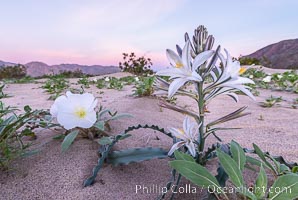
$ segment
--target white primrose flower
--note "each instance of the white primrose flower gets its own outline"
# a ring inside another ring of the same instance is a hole
[[[109,82],[110,80],[109,76],[108,78],[107,76],[105,79],[106,82]]]
[[[242,92],[254,100],[255,100],[255,98],[249,90],[248,91],[249,87],[243,84],[255,84],[254,81],[248,78],[243,77],[239,76],[244,73],[246,69],[240,66],[240,62],[238,61],[233,61],[231,56],[230,55],[226,49],[225,51],[227,56],[225,59],[224,56],[220,53],[218,54],[221,61],[223,65],[223,71],[222,71],[218,68],[216,68],[222,72],[219,73],[221,73],[217,80],[215,76],[211,74],[216,81],[211,86],[211,88],[223,88],[220,90],[227,91],[227,92],[224,93],[228,93],[234,96],[237,96],[233,93],[228,91],[233,90],[238,90]]]
[[[174,128],[169,128],[169,132],[170,131],[172,135],[181,140],[174,144],[168,153],[169,156],[173,154],[173,152],[183,146],[186,146],[191,155],[194,157],[196,156],[196,150],[197,146],[195,143],[198,133],[198,128],[199,128],[196,123],[192,122],[191,121],[189,117],[185,117],[183,124],[183,130]]]
[[[271,81],[272,76],[271,78],[271,76],[267,76],[261,80],[266,83],[272,82]]]
[[[184,85],[186,83],[190,81],[200,82],[202,81],[202,77],[198,74],[196,70],[210,58],[214,53],[214,51],[212,50],[205,51],[199,54],[193,59],[191,55],[191,48],[190,43],[191,42],[187,41],[182,51],[182,53],[181,57],[178,55],[173,51],[168,49],[166,50],[167,56],[168,59],[172,67],[171,68],[158,71],[156,74],[160,76],[170,76],[170,79],[173,79],[173,82],[170,84],[168,93],[168,97],[170,98],[176,93],[178,89]]]
[[[63,95],[57,98],[54,103],[51,107],[50,112],[53,117],[57,118],[58,123],[62,125],[65,129],[69,130],[76,127],[89,128],[93,126],[97,119],[96,113],[94,109],[97,105],[98,101],[93,95],[89,93],[79,94],[74,94],[68,91],[65,96]]]
[[[138,83],[139,79],[138,77],[137,77],[135,77],[135,81],[137,81]]]

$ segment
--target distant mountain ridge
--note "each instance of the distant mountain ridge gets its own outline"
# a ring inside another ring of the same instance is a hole
[[[298,39],[291,39],[287,40],[284,40],[267,46],[255,52],[244,57],[256,58],[260,60],[263,65],[270,68],[281,69],[298,69]]]
[[[110,66],[94,65],[88,66],[90,65],[69,64],[49,65],[45,63],[37,61],[33,61],[23,65],[26,66],[27,71],[27,75],[31,76],[32,77],[37,77],[42,76],[48,74],[56,74],[60,72],[61,71],[70,71],[81,70],[83,73],[93,75],[101,75],[115,73],[120,71],[120,68],[116,66]],[[0,60],[0,68],[3,67],[18,65],[15,63],[8,62],[2,61]]]

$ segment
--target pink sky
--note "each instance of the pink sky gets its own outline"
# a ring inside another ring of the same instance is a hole
[[[298,5],[298,1],[282,0],[271,1],[265,0],[238,1],[234,0],[226,1],[215,1],[211,7],[207,1],[183,0],[166,0],[162,1],[130,0],[126,1],[116,0],[106,1],[102,0],[94,1],[60,1],[56,0],[48,1],[29,0],[25,1],[10,0],[1,2],[0,22],[1,26],[0,39],[0,60],[11,62],[26,63],[32,61],[40,61],[50,64],[70,63],[85,64],[117,65],[122,59],[122,53],[134,52],[139,56],[151,57],[156,67],[168,66],[165,54],[166,48],[175,49],[175,44],[184,45],[183,36],[186,31],[192,34],[194,28],[203,23],[216,38],[216,43],[227,49],[234,56],[249,54],[267,45],[286,39],[298,38],[298,28],[297,24],[298,16],[296,9]]]

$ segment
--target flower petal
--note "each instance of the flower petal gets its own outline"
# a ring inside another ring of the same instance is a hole
[[[205,51],[199,54],[194,58],[193,65],[193,70],[197,70],[200,66],[210,58],[213,56],[214,52],[213,50],[208,50],[210,51]]]
[[[180,141],[180,142],[175,143],[171,148],[168,153],[169,157],[170,156],[174,153],[174,151],[178,149],[186,143],[184,141]]]
[[[194,144],[192,141],[188,143],[186,143],[186,148],[187,146],[188,150],[193,157],[197,156],[196,155],[196,149]]]
[[[184,133],[179,130],[175,128],[169,128],[169,130],[173,136],[175,136],[177,138],[184,140],[184,141],[188,139]]]
[[[186,77],[188,75],[185,70],[184,70],[177,68],[173,68],[171,69],[167,69],[161,70],[156,73],[156,75],[161,76],[170,76],[172,80],[174,78]]]
[[[52,116],[53,117],[57,117],[58,111],[58,105],[61,104],[62,104],[66,101],[67,101],[66,95],[65,97],[64,95],[59,97],[58,97],[55,101],[53,105],[52,105],[50,109],[50,113]]]
[[[183,86],[188,80],[184,78],[178,78],[176,79],[170,84],[168,92],[168,98],[170,98],[177,92],[179,88]]]
[[[181,58],[173,51],[169,49],[167,49],[166,52],[167,57],[170,63],[173,67],[175,67],[179,66],[183,64]]]
[[[191,71],[191,61],[190,46],[190,41],[188,41],[190,40],[186,41],[186,43],[182,51],[182,62],[184,66],[184,68],[190,71]]]

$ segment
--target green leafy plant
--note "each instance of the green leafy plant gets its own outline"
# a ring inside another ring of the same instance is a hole
[[[238,59],[241,65],[251,65],[256,64],[254,65],[258,65],[262,64],[259,62],[261,61],[255,58],[245,57],[241,57]]]
[[[148,96],[152,95],[154,91],[153,87],[154,79],[156,77],[151,76],[153,77],[141,77],[139,81],[136,82],[134,91],[133,91],[135,96],[139,96],[140,97],[144,96]]]
[[[50,126],[43,116],[47,115],[41,110],[33,110],[28,106],[24,106],[24,113],[20,114],[16,114],[17,109],[9,106],[7,107],[0,101],[0,167],[3,169],[7,169],[11,161],[21,156],[29,155],[31,151],[27,150],[30,145],[30,143],[23,141],[23,138],[27,136],[31,137],[35,137],[34,129],[41,127],[46,128]]]
[[[44,89],[51,95],[49,98],[49,99],[54,100],[66,89],[69,87],[69,81],[64,78],[60,76],[53,76],[49,78],[42,87]]]
[[[78,84],[80,84],[84,86],[86,88],[90,88],[90,83],[91,81],[87,78],[89,77],[84,77],[78,80]]]
[[[107,84],[107,88],[110,89],[122,90],[124,85],[122,81],[121,81],[117,78],[113,77],[110,77]]]
[[[260,105],[263,107],[265,107],[269,108],[275,106],[275,105],[279,105],[278,103],[282,101],[282,97],[281,96],[279,97],[275,97],[271,95],[270,97],[265,100],[265,102],[261,102]]]
[[[3,88],[4,90],[5,85],[3,84],[4,85],[0,85],[0,99],[10,97],[8,94],[4,93]]]
[[[230,180],[233,185],[230,190],[234,191],[239,197],[244,196],[252,200],[263,199],[293,199],[298,197],[298,174],[290,170],[289,166],[295,165],[293,164],[282,164],[269,154],[262,151],[258,146],[254,144],[254,150],[247,154],[255,153],[260,158],[258,160],[246,154],[242,147],[236,142],[232,141],[227,152],[225,152],[219,148],[216,151],[219,162],[219,166],[225,171],[227,180]],[[217,197],[222,196],[226,199],[229,199],[225,192],[226,188],[225,185],[221,185],[215,177],[203,166],[195,162],[195,160],[187,154],[176,151],[175,156],[176,160],[170,162],[170,165],[185,177],[198,186],[208,189],[209,192]],[[243,174],[245,167],[250,170],[255,170],[250,166],[256,166],[260,169],[256,180],[254,186],[247,186],[244,180]],[[265,169],[268,169],[274,176],[275,182],[269,187],[268,178]]]
[[[119,66],[121,70],[125,72],[129,72],[136,75],[144,75],[153,74],[153,71],[150,69],[153,63],[152,62],[150,58],[147,58],[143,56],[139,57],[136,56],[133,52],[129,54],[125,53],[121,54],[123,55],[123,62],[119,62]]]

